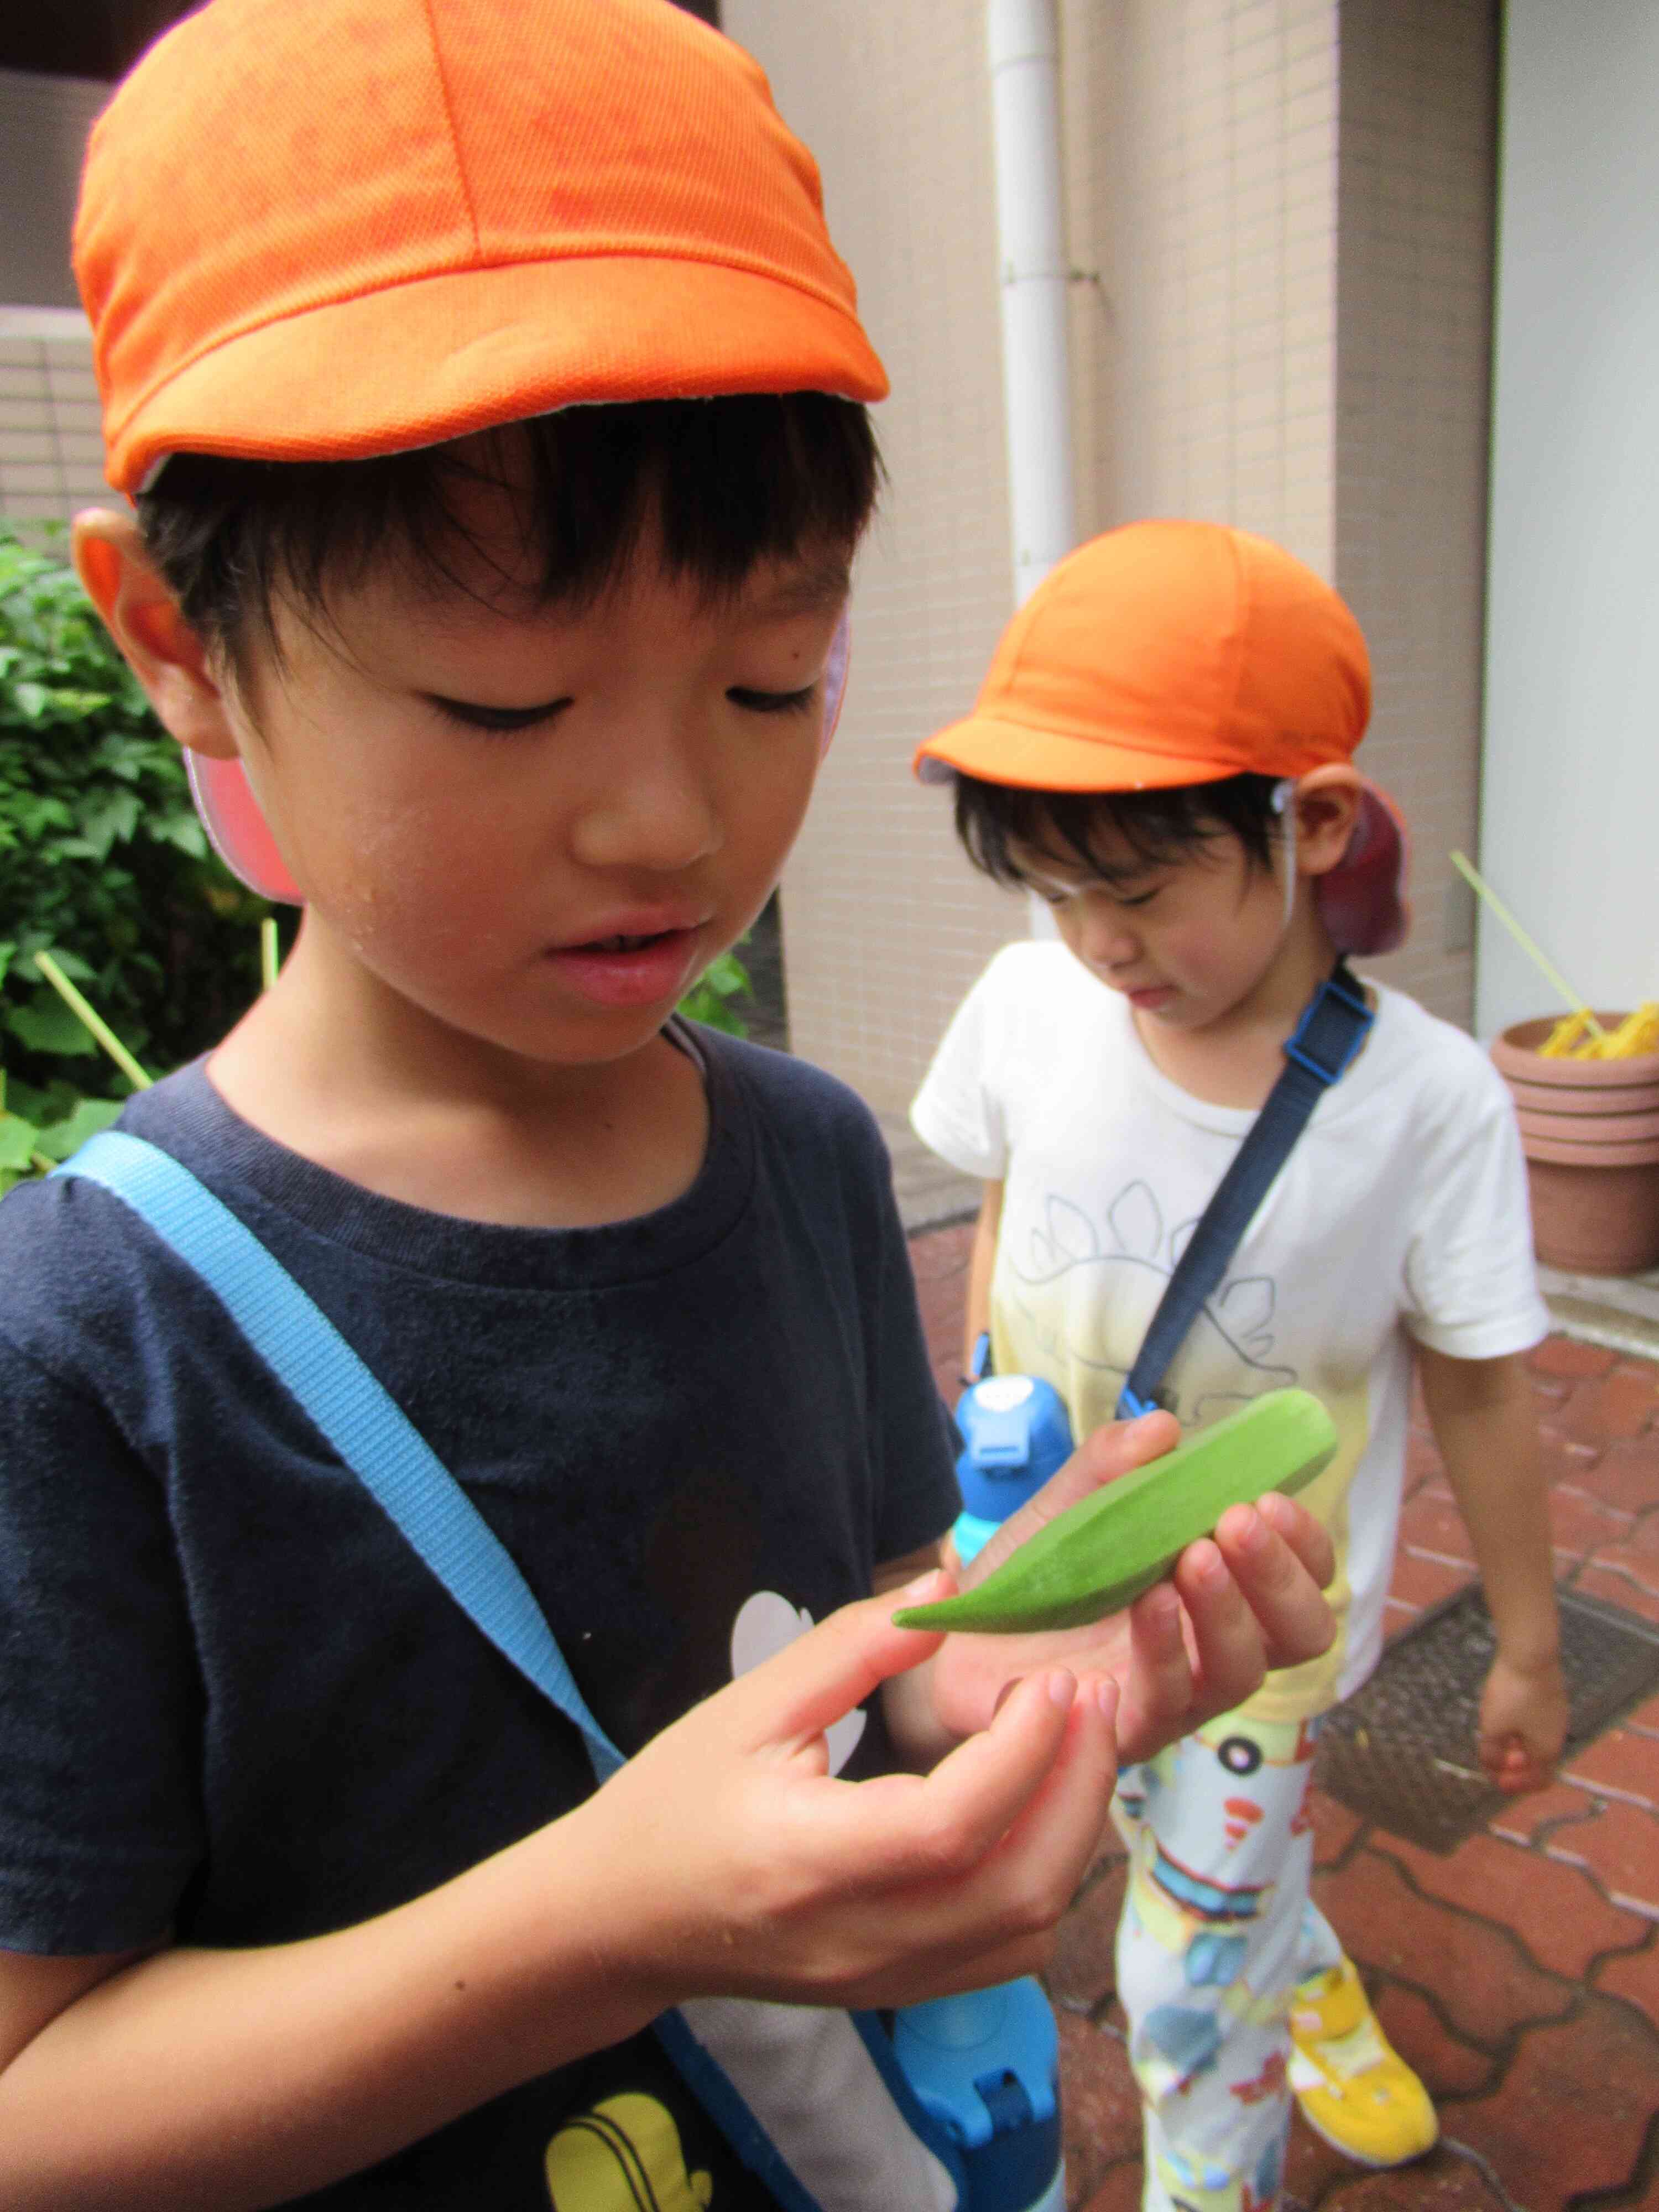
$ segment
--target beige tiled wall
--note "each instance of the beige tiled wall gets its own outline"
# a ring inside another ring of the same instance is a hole
[[[1066,128],[1072,240],[1080,273],[1073,309],[1073,359],[1082,460],[1096,527],[1147,515],[1182,514],[1231,522],[1274,537],[1327,574],[1332,570],[1339,31],[1335,0],[1120,0],[1109,7],[1066,0]]]
[[[819,156],[832,234],[857,275],[864,316],[895,387],[875,416],[891,477],[882,514],[861,557],[855,595],[851,679],[842,723],[805,830],[785,876],[781,905],[793,1046],[855,1084],[879,1108],[903,1106],[951,1009],[993,949],[1024,929],[1024,908],[975,880],[955,851],[945,795],[914,786],[908,761],[917,740],[968,707],[1012,599],[1002,431],[989,107],[981,9],[962,0],[723,0],[723,26],[767,66],[781,112]]]
[[[1479,775],[1492,285],[1498,0],[1343,0],[1334,578],[1364,625],[1374,656],[1376,704],[1362,761],[1399,799],[1413,830],[1416,924],[1407,948],[1375,968],[1451,1020],[1469,1022],[1474,994],[1468,898],[1446,859],[1451,848],[1474,847]]]

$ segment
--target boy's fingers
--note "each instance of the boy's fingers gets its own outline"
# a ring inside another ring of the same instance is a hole
[[[1109,1677],[1086,1676],[1074,1684],[1058,1743],[1018,1803],[1007,1800],[974,1828],[975,1860],[963,1901],[982,1895],[988,1932],[1005,1915],[1012,1928],[1048,1929],[1066,1908],[1098,1847],[1116,1777],[1115,1726],[1119,1701],[1118,1685]],[[946,1818],[974,1822],[969,1805],[986,1809],[988,1797],[985,1754],[998,1732],[994,1729],[963,1745],[927,1780],[945,1779],[955,1800]],[[1004,1711],[1043,1688],[1042,1680],[1017,1689]],[[1048,1684],[1071,1680],[1064,1669],[1055,1669],[1046,1678]],[[943,1773],[955,1760],[961,1763],[949,1777]]]
[[[956,1586],[948,1575],[936,1571],[902,1589],[843,1607],[717,1693],[725,1717],[739,1716],[737,1741],[745,1749],[793,1748],[800,1740],[818,1735],[869,1697],[883,1681],[927,1659],[943,1640],[941,1634],[896,1628],[891,1616],[901,1606],[929,1602],[951,1595]]]
[[[1334,1545],[1329,1532],[1299,1501],[1278,1492],[1270,1492],[1257,1501],[1256,1510],[1278,1537],[1289,1547],[1316,1587],[1322,1592],[1334,1578],[1336,1563]]]
[[[1264,1634],[1216,1544],[1206,1538],[1187,1547],[1177,1564],[1174,1578],[1186,1608],[1197,1659],[1197,1676],[1202,1686],[1203,1717],[1229,1711],[1253,1694],[1260,1686],[1264,1668]]]
[[[959,1745],[925,1778],[896,1777],[816,1790],[800,1810],[817,1842],[836,1858],[857,1866],[868,1886],[897,1890],[945,1885],[938,1897],[905,1901],[906,1912],[928,1906],[953,1920],[978,1896],[993,1916],[1005,1908],[1008,1893],[1036,1895],[1042,1911],[1054,1903],[1054,1884],[1077,1878],[1098,1840],[1115,1775],[1112,1729],[1116,1686],[1087,1680],[1082,1689],[1066,1669],[1042,1669],[1016,1686],[989,1728]]]
[[[1075,1678],[1065,1668],[1042,1669],[1015,1686],[988,1729],[963,1741],[924,1778],[909,1778],[909,1787],[890,1801],[879,1784],[842,1791],[811,1811],[813,1820],[845,1815],[849,1835],[861,1823],[875,1831],[866,1845],[884,1883],[963,1875],[986,1856],[1036,1796],[1060,1753],[1076,1691]]]
[[[1268,1668],[1299,1663],[1322,1655],[1334,1641],[1336,1624],[1322,1596],[1320,1575],[1328,1581],[1335,1565],[1328,1538],[1294,1503],[1272,1492],[1254,1506],[1234,1506],[1224,1514],[1215,1530],[1215,1542],[1245,1601],[1261,1628]]]
[[[1110,1423],[1091,1431],[1038,1493],[1005,1522],[977,1556],[963,1580],[964,1587],[976,1583],[1059,1514],[1106,1484],[1172,1450],[1180,1439],[1179,1424],[1171,1414],[1158,1412],[1128,1421]]]
[[[1511,1733],[1498,1737],[1482,1735],[1479,1747],[1480,1764],[1496,1785],[1509,1794],[1522,1794],[1546,1788],[1553,1778],[1557,1763],[1556,1755],[1528,1742],[1523,1735]]]
[[[1131,1665],[1124,1681],[1117,1729],[1120,1759],[1127,1765],[1151,1756],[1187,1730],[1194,1692],[1192,1666],[1182,1631],[1181,1603],[1172,1585],[1164,1581],[1137,1600],[1129,1613]]]

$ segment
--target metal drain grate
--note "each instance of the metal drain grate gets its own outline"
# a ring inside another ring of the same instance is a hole
[[[1474,1765],[1480,1692],[1495,1647],[1491,1623],[1479,1587],[1472,1586],[1436,1608],[1392,1644],[1370,1680],[1326,1720],[1320,1735],[1315,1776],[1319,1786],[1364,1818],[1424,1847],[1444,1855],[1482,1826],[1506,1800]],[[1562,1589],[1559,1596],[1564,1669],[1571,1703],[1567,1754],[1581,1750],[1619,1714],[1659,1684],[1659,1627],[1597,1600]]]

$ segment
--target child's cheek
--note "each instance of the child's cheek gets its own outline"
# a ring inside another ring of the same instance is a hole
[[[320,826],[301,878],[316,906],[347,942],[366,957],[393,956],[399,965],[410,954],[438,970],[488,955],[506,936],[506,892],[517,869],[500,822],[477,822],[463,809],[417,797],[401,800],[394,806],[360,805],[342,808],[333,823]]]

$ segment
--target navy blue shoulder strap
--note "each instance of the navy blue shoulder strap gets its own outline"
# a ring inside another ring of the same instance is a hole
[[[587,1707],[541,1610],[516,1565],[453,1477],[325,1314],[249,1230],[186,1169],[160,1149],[125,1133],[109,1130],[93,1138],[53,1173],[96,1181],[119,1198],[208,1283],[247,1339],[435,1576],[485,1635],[580,1731],[600,1781],[623,1762],[621,1754]]]
[[[1164,1293],[1118,1401],[1118,1417],[1125,1419],[1155,1408],[1164,1376],[1208,1298],[1220,1282],[1247,1229],[1324,1092],[1342,1077],[1357,1055],[1375,1018],[1361,984],[1340,959],[1330,976],[1319,987],[1284,1048],[1286,1064],[1204,1211]]]

